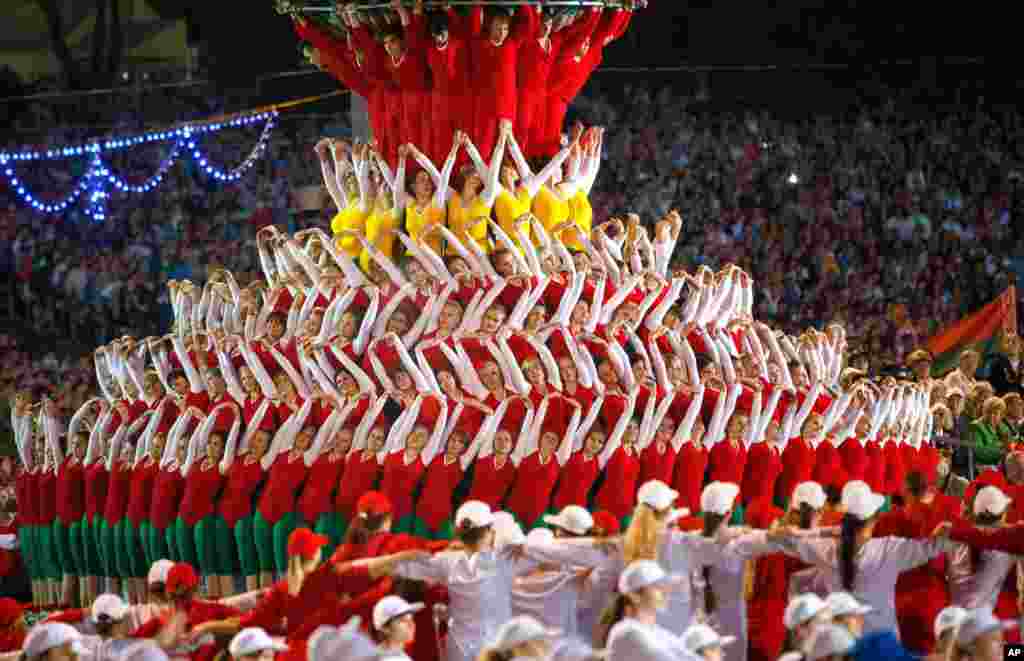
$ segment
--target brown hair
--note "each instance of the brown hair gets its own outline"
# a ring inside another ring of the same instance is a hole
[[[373,535],[379,532],[390,515],[386,514],[357,515],[347,531],[343,543],[354,545],[365,545]]]
[[[705,565],[702,571],[704,582],[704,608],[705,614],[710,615],[716,612],[717,608],[717,598],[713,589],[710,577],[711,566]],[[704,512],[702,536],[709,537],[713,536],[719,527],[726,519],[726,515],[708,512]]]
[[[634,511],[634,515],[624,535],[623,544],[623,554],[626,565],[640,559],[657,560],[657,546],[659,534],[665,526],[655,510],[646,504],[638,504]]]
[[[487,532],[491,529],[491,525],[475,527],[469,519],[463,519],[455,530],[455,536],[458,541],[468,547],[475,547],[481,543],[485,537]]]

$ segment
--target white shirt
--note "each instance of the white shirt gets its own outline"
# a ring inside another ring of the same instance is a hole
[[[474,661],[484,646],[495,637],[500,627],[512,617],[511,593],[514,579],[536,567],[537,563],[531,560],[518,558],[507,548],[471,554],[461,551],[442,552],[428,558],[401,562],[394,571],[397,575],[417,580],[423,580],[445,585],[449,593],[450,628],[448,637],[447,654],[449,661]]]
[[[952,604],[967,609],[985,608],[994,609],[1005,580],[1017,559],[1015,556],[999,551],[984,551],[980,553],[980,561],[977,567],[973,565],[971,548],[965,545],[958,545],[957,549],[950,555],[950,587]]]
[[[550,628],[559,629],[566,636],[572,637],[579,634],[577,626],[581,582],[575,571],[556,570],[529,574],[515,579],[512,592],[512,611],[514,616],[523,615],[530,615]]]
[[[613,626],[609,633],[607,647],[608,661],[687,661],[700,659],[687,650],[680,638],[666,629],[656,624],[648,625],[631,618],[625,618]]]

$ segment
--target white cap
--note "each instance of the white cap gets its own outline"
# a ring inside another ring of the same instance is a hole
[[[605,658],[605,654],[596,650],[590,645],[580,640],[573,638],[568,639],[561,639],[555,642],[554,647],[549,657],[549,661],[591,661],[598,658]]]
[[[739,486],[733,483],[716,481],[708,485],[703,491],[701,497],[701,508],[703,512],[708,513],[723,515],[730,511],[740,490]]]
[[[1013,623],[1003,621],[997,618],[990,609],[985,608],[969,610],[961,622],[956,644],[962,648],[968,648],[980,637],[995,630],[1004,630],[1014,627]]]
[[[526,543],[531,544],[544,544],[553,542],[555,538],[554,534],[551,530],[544,528],[535,528],[526,535]]]
[[[94,622],[109,621],[120,622],[127,614],[130,608],[119,595],[109,593],[98,595],[91,608],[91,614]]]
[[[479,528],[492,525],[494,521],[494,515],[490,508],[486,503],[479,501],[467,501],[457,510],[455,518],[455,525],[456,529],[460,528],[464,521],[468,521],[472,528]]]
[[[149,570],[147,577],[147,584],[150,585],[157,583],[166,583],[167,577],[174,564],[170,559],[160,559],[153,563]]]
[[[847,513],[863,521],[871,518],[876,515],[885,503],[885,496],[868,491],[857,490],[851,493],[849,500],[846,504]]]
[[[664,510],[672,506],[680,494],[663,482],[658,480],[652,480],[643,484],[638,491],[637,496],[638,502],[659,511]]]
[[[618,582],[618,593],[627,594],[650,586],[671,584],[678,581],[677,577],[667,574],[657,562],[650,560],[638,560],[631,563],[620,575]]]
[[[707,648],[723,647],[732,643],[736,640],[734,636],[721,636],[714,630],[710,627],[704,624],[694,624],[689,627],[683,632],[682,637],[683,643],[687,650],[694,654],[699,655]]]
[[[795,597],[788,603],[784,612],[784,622],[786,629],[793,630],[798,626],[806,623],[828,608],[826,602],[813,593],[804,593]]]
[[[805,503],[815,510],[819,510],[823,508],[826,502],[827,498],[824,490],[819,483],[812,481],[807,481],[799,484],[795,489],[791,498],[791,504],[794,509]]]
[[[307,661],[331,661],[335,659],[344,659],[348,661],[377,661],[380,650],[374,642],[359,630],[361,619],[357,616],[353,616],[343,627],[319,626],[308,639],[307,648]]]
[[[28,658],[35,658],[40,656],[52,649],[61,647],[70,643],[74,652],[79,655],[85,653],[85,649],[81,642],[80,635],[76,629],[67,624],[54,622],[55,623],[45,623],[34,626],[27,634],[22,647],[23,654]]]
[[[934,624],[934,634],[937,639],[941,637],[946,631],[960,626],[968,613],[966,609],[956,606],[950,606],[941,610],[936,617]]]
[[[831,594],[825,599],[825,604],[829,609],[833,618],[854,615],[864,615],[875,610],[871,607],[861,603],[852,595],[846,592],[836,592]]]
[[[495,546],[499,548],[508,545],[516,545],[525,543],[526,537],[513,515],[507,512],[500,511],[494,513],[492,527],[495,533],[495,538],[494,542]]]
[[[236,659],[270,650],[276,652],[288,650],[288,646],[272,640],[265,630],[259,627],[248,627],[238,632],[231,641],[229,647],[229,654]]]
[[[533,617],[526,615],[521,615],[509,620],[499,628],[495,639],[491,646],[492,648],[502,652],[506,652],[525,643],[536,640],[554,638],[562,633],[556,629],[549,629]]]
[[[825,624],[815,629],[812,633],[806,648],[806,657],[808,661],[815,661],[833,656],[845,656],[855,644],[856,640],[846,627],[833,624]]]
[[[978,491],[975,497],[973,505],[973,511],[975,515],[988,514],[994,516],[1000,516],[1005,512],[1011,501],[1001,490],[993,486],[986,486]]]
[[[613,626],[609,633],[607,647],[607,656],[611,659],[643,659],[647,661],[690,661],[695,657],[676,643],[667,646],[662,637],[648,627],[630,618],[626,618]]]
[[[394,595],[390,595],[380,600],[375,606],[373,610],[373,620],[374,628],[380,630],[394,619],[412,613],[419,612],[425,607],[423,603],[410,603],[399,597]]]
[[[569,505],[556,515],[545,515],[543,518],[544,522],[557,528],[566,531],[575,535],[586,535],[594,525],[593,516],[585,509],[577,505]]]
[[[116,653],[112,654],[110,658],[116,659],[118,661],[169,661],[169,657],[166,652],[154,643],[147,640],[140,640],[134,642]]]
[[[844,508],[848,508],[848,504],[855,493],[860,492],[870,493],[871,491],[870,487],[866,482],[859,480],[850,480],[843,488],[841,494],[841,502]]]
[[[777,661],[804,661],[804,656],[801,652],[792,651],[791,652],[787,652],[780,656]]]

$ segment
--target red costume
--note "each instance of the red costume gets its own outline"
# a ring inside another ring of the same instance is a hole
[[[59,468],[56,487],[56,497],[57,517],[63,525],[69,526],[80,521],[84,514],[84,469],[81,462],[69,457],[63,461]]]
[[[680,449],[677,459],[672,486],[680,495],[677,501],[679,506],[688,508],[692,515],[701,511],[701,497],[708,460],[708,451],[702,446],[696,445],[688,440]]]

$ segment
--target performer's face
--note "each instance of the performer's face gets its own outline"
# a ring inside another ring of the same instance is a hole
[[[502,16],[500,16],[493,19],[490,26],[490,38],[494,43],[498,45],[502,44],[509,34],[510,28],[509,18]]]
[[[255,458],[260,459],[264,456],[269,446],[271,438],[269,433],[261,430],[256,432],[249,441],[249,446],[248,453]]]
[[[211,434],[208,441],[206,450],[207,452],[207,457],[211,462],[216,463],[222,459],[224,452],[224,437],[220,434]]]
[[[437,374],[437,379],[442,390],[445,394],[451,397],[458,392],[458,387],[454,377],[449,371],[442,371]]]
[[[494,441],[494,449],[497,454],[502,455],[507,455],[512,451],[513,445],[513,440],[511,432],[504,430],[500,430],[495,434]]]
[[[463,315],[462,307],[456,302],[450,300],[442,309],[438,322],[439,326],[443,331],[448,332],[455,330],[461,322]]]
[[[495,257],[495,270],[502,276],[507,278],[516,275],[517,271],[517,264],[515,259],[511,253],[504,250]]]
[[[551,34],[553,26],[553,19],[549,17],[545,17],[542,21],[540,27],[540,38],[547,38]]]
[[[405,313],[401,311],[395,311],[389,320],[387,326],[387,333],[394,333],[399,336],[405,335],[409,330],[411,326],[410,322]]]
[[[428,173],[424,171],[419,171],[414,180],[413,187],[416,197],[425,198],[433,194],[433,184]]]
[[[506,317],[505,311],[501,308],[497,306],[492,306],[485,314],[481,326],[481,330],[488,334],[495,334],[500,328]]]
[[[350,395],[359,392],[358,384],[354,378],[347,371],[339,371],[336,380],[338,387],[343,394]]]
[[[541,305],[536,305],[529,313],[526,320],[526,326],[527,330],[534,331],[538,330],[547,320],[547,311],[545,307]]]
[[[307,451],[311,446],[315,437],[316,432],[316,428],[312,427],[305,427],[296,437],[294,443],[294,449],[300,451]]]
[[[345,340],[350,340],[356,337],[358,327],[356,315],[351,312],[346,311],[339,320],[338,329],[338,333],[341,338]]]
[[[587,435],[586,446],[586,452],[591,456],[597,456],[603,448],[606,442],[606,435],[601,431],[597,430],[593,430]]]
[[[399,391],[403,391],[411,390],[413,386],[412,378],[404,371],[399,371],[396,375],[394,380],[395,386]]]
[[[440,48],[445,46],[448,42],[449,38],[449,31],[446,29],[433,34],[433,37],[435,45]]]
[[[493,362],[488,362],[480,369],[480,378],[485,387],[493,390],[503,386],[503,379],[499,366]]]
[[[239,371],[239,380],[244,390],[251,395],[259,393],[259,385],[252,372],[248,367],[242,367]]]
[[[568,381],[575,382],[577,378],[577,370],[575,364],[571,358],[564,356],[558,359],[558,364],[560,375],[563,381]]]
[[[347,453],[351,447],[353,439],[353,430],[349,428],[343,428],[335,435],[334,442],[334,451],[343,454]]]
[[[400,57],[404,51],[402,40],[396,35],[389,35],[384,42],[384,46],[389,56],[396,59]]]
[[[539,445],[542,454],[549,455],[553,453],[557,448],[561,439],[560,439],[558,435],[549,431],[542,434]]]
[[[546,378],[544,370],[538,360],[529,360],[524,363],[524,371],[525,375],[531,384],[539,387],[544,386],[546,382]]]
[[[465,450],[468,443],[468,437],[463,431],[455,431],[452,435],[448,442],[446,453],[450,459],[454,459],[462,455]]]
[[[573,259],[576,270],[579,273],[587,273],[590,268],[590,262],[589,257],[584,253],[578,252],[573,255]]]

